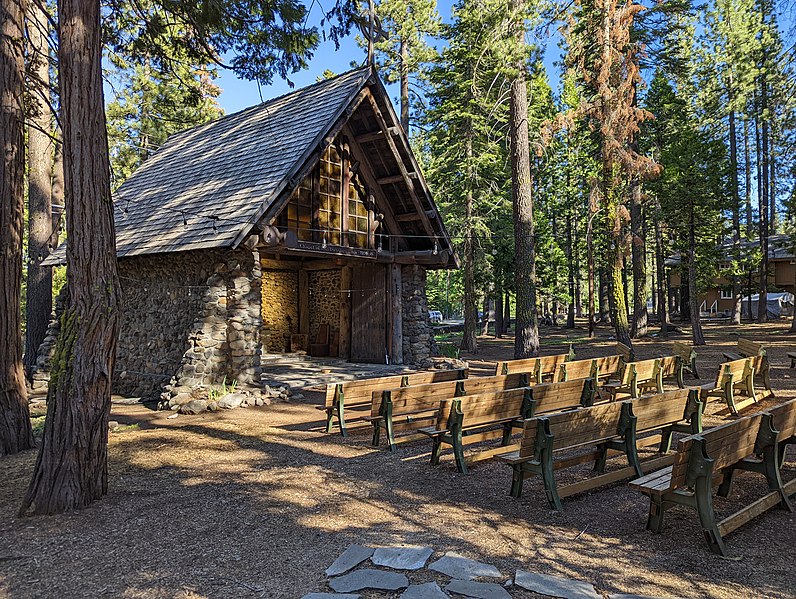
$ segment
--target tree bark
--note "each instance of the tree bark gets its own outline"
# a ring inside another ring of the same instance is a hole
[[[524,22],[517,18],[515,34],[519,58],[516,65],[517,73],[511,84],[510,95],[510,130],[509,134],[512,170],[513,222],[514,226],[515,250],[516,314],[514,357],[518,359],[539,355],[538,317],[537,313],[535,251],[532,180],[529,149],[528,103],[526,77],[526,67],[524,59],[525,37]],[[518,15],[523,15],[523,0],[512,0],[512,6]]]
[[[745,117],[743,120],[744,138],[745,181],[745,216],[746,234],[748,239],[752,239],[754,235],[754,226],[752,210],[752,198],[751,191],[752,187],[751,160],[748,125],[748,121]]]
[[[472,353],[477,353],[478,349],[477,341],[478,327],[477,300],[475,286],[475,246],[473,237],[474,229],[472,221],[474,209],[473,185],[474,181],[472,163],[473,154],[472,143],[472,131],[468,131],[466,151],[467,167],[467,189],[465,201],[465,225],[464,256],[465,260],[464,269],[464,331],[460,346],[460,350]]]
[[[592,226],[594,214],[590,210],[588,215],[586,236],[587,254],[588,286],[588,304],[587,308],[588,324],[588,338],[594,337],[595,312],[595,269],[593,251],[593,233]]]
[[[610,286],[606,268],[601,266],[599,270],[599,282],[600,286],[599,293],[599,303],[600,321],[608,325],[613,325],[612,316],[610,308],[609,293]]]
[[[400,105],[401,115],[400,119],[402,128],[407,135],[409,135],[409,79],[408,56],[408,46],[403,37],[400,41],[399,52],[400,50],[400,95],[401,101]]]
[[[495,280],[495,338],[498,339],[502,338],[504,326],[503,319],[503,309],[504,311],[502,281],[500,269],[496,269]]]
[[[52,122],[48,99],[50,92],[49,63],[49,45],[45,35],[49,28],[48,17],[37,3],[31,3],[28,8],[28,52],[29,88],[28,95],[30,108],[28,134],[28,253],[26,303],[26,325],[24,365],[28,378],[36,362],[38,349],[45,337],[52,310],[52,271],[50,267],[44,267],[40,264],[50,253],[53,226],[51,201],[53,146],[49,133],[52,129]]]
[[[510,294],[508,290],[506,290],[505,295],[504,307],[503,328],[503,334],[506,335],[508,334],[511,323],[511,305]]]
[[[566,328],[571,329],[575,328],[575,310],[576,298],[575,274],[573,236],[573,208],[572,197],[570,200],[567,215],[566,238],[566,250],[568,277],[568,284],[569,300],[567,310]],[[569,164],[567,170],[567,188],[569,191]]]
[[[666,278],[664,248],[662,227],[660,221],[656,217],[655,222],[656,254],[657,280],[658,290],[658,315],[660,322],[660,335],[665,337],[668,333],[669,314],[668,309],[668,287]]]
[[[20,303],[22,275],[25,153],[23,124],[24,120],[24,23],[25,5],[23,0],[0,0],[0,147],[2,162],[0,166],[0,341],[0,433],[0,456],[10,455],[35,446],[31,426],[22,360],[21,317]]]
[[[732,198],[733,198],[732,214],[733,228],[733,258],[736,265],[740,265],[741,256],[740,247],[740,195],[738,179],[737,140],[735,111],[730,110],[729,115],[730,168]],[[732,286],[733,306],[731,316],[731,324],[741,324],[741,298],[739,277],[734,275],[732,279]]]
[[[769,258],[768,254],[769,218],[768,208],[769,198],[769,125],[766,117],[767,105],[767,87],[765,73],[763,71],[761,87],[761,106],[762,112],[761,135],[761,164],[760,168],[762,185],[759,208],[760,223],[759,230],[761,256],[758,313],[758,322],[767,322],[767,295]],[[764,57],[766,53],[764,49]]]
[[[646,241],[643,232],[642,191],[641,182],[636,180],[633,185],[630,210],[632,239],[631,248],[633,279],[633,293],[634,301],[633,318],[631,334],[634,339],[645,336],[648,331],[648,316],[646,299],[647,295],[646,252],[645,245]]]
[[[689,218],[689,239],[688,262],[688,293],[690,318],[692,329],[692,337],[694,345],[705,345],[704,337],[701,325],[697,284],[696,252],[695,231],[695,224],[694,205],[690,203]]]
[[[64,149],[65,194],[67,206],[67,274],[68,296],[53,360],[44,436],[31,482],[22,503],[22,514],[52,514],[86,506],[106,493],[108,484],[107,447],[111,386],[120,317],[120,290],[117,268],[102,79],[100,9],[99,0],[59,0],[60,32],[59,52],[61,113]]]

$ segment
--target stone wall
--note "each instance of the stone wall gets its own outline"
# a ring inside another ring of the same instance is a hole
[[[335,270],[309,271],[309,307],[310,323],[309,332],[311,340],[315,339],[320,325],[325,324],[330,325],[330,339],[333,332],[339,332],[341,296],[340,298],[340,290],[341,270]]]
[[[280,270],[269,270],[263,270],[263,285],[262,289],[263,297],[262,306],[263,334],[268,337],[263,339],[264,351],[280,353],[290,349],[290,335],[298,332],[299,321],[298,314],[298,271]]]
[[[401,272],[403,292],[402,300],[403,322],[403,354],[404,364],[419,365],[432,356],[439,354],[428,313],[428,305],[426,295],[426,270],[423,266],[415,265],[408,265],[403,267]]]
[[[124,303],[114,375],[114,392],[124,395],[154,398],[165,388],[169,390],[236,381],[241,388],[260,385],[261,272],[258,253],[243,249],[235,251],[197,251],[124,258],[118,261]],[[60,314],[56,313],[45,342],[39,350],[40,357],[51,354],[51,340],[56,336]],[[40,381],[46,378],[48,367],[44,364],[37,374]]]

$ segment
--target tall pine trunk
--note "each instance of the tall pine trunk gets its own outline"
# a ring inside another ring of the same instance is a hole
[[[518,16],[514,31],[518,51],[517,72],[510,89],[510,140],[512,171],[513,218],[515,243],[515,275],[516,293],[515,358],[523,358],[539,355],[539,340],[536,295],[535,241],[534,234],[532,180],[529,149],[528,110],[525,56],[525,34],[524,21]],[[519,16],[524,14],[524,0],[513,0],[512,7]]]
[[[107,448],[112,376],[120,316],[120,290],[117,268],[103,92],[100,17],[99,0],[60,0],[57,7],[60,20],[60,41],[59,48],[61,119],[63,127],[65,190],[67,214],[67,274],[68,296],[53,360],[44,436],[31,482],[22,503],[21,513],[52,514],[86,506],[108,492]]]
[[[24,22],[25,6],[23,0],[0,0],[0,153],[0,261],[0,457],[34,447],[22,361],[21,316],[20,302],[22,275],[25,149],[24,142]]]
[[[767,295],[769,258],[768,254],[769,220],[768,204],[769,200],[769,125],[767,116],[768,102],[768,94],[765,71],[762,72],[761,79],[760,99],[761,103],[761,154],[760,159],[761,186],[759,210],[760,219],[759,230],[761,259],[760,272],[758,314],[758,322],[764,322],[768,321],[767,310]],[[766,52],[764,48],[763,55],[763,62],[766,63]]]
[[[736,264],[740,264],[741,257],[740,246],[740,196],[738,178],[737,139],[735,111],[730,109],[729,116],[730,167],[730,179],[732,198],[733,247],[733,257]],[[732,278],[732,290],[733,304],[731,316],[731,324],[741,324],[741,287],[738,275],[734,274]],[[730,80],[730,94],[732,94],[732,80]]]
[[[477,340],[478,328],[477,299],[475,287],[475,258],[474,229],[472,220],[474,215],[474,206],[473,187],[474,183],[473,168],[472,129],[467,131],[466,151],[467,168],[467,189],[465,201],[465,225],[464,256],[465,260],[464,269],[464,330],[460,348],[463,351],[474,353],[478,352]],[[471,127],[470,122],[467,127]]]
[[[503,320],[504,313],[503,315],[504,306],[503,299],[502,276],[502,272],[500,268],[496,268],[495,273],[495,323],[494,327],[495,331],[495,338],[498,339],[502,338],[504,325]]]
[[[576,302],[575,275],[573,236],[573,207],[570,201],[567,217],[566,238],[566,250],[568,277],[568,284],[569,300],[567,310],[566,328],[571,329],[575,329],[575,306]],[[567,177],[570,177],[568,172]]]
[[[668,287],[665,270],[664,242],[661,224],[657,216],[654,221],[655,231],[655,240],[657,279],[657,291],[658,299],[657,312],[660,323],[660,331],[662,337],[668,335],[669,311]]]
[[[688,258],[688,294],[690,318],[692,329],[692,339],[694,345],[705,345],[704,337],[701,325],[697,284],[696,248],[694,204],[690,202],[689,207],[689,235]]]
[[[400,120],[402,128],[407,135],[409,134],[409,81],[408,58],[408,46],[403,37],[400,41],[400,95],[401,101],[400,105],[401,115]]]
[[[644,337],[648,331],[648,316],[646,299],[647,295],[646,252],[646,241],[643,233],[642,190],[640,180],[635,180],[633,186],[631,196],[630,216],[631,220],[632,242],[631,246],[632,258],[634,307],[633,311],[632,338]]]
[[[28,132],[28,255],[26,301],[26,326],[24,364],[28,377],[36,363],[38,349],[45,337],[52,310],[52,271],[50,267],[42,267],[41,262],[49,256],[53,225],[51,201],[53,150],[52,138],[49,134],[52,129],[52,121],[48,99],[50,92],[49,61],[49,45],[45,34],[49,29],[49,19],[38,3],[34,2],[28,6],[28,69],[30,73],[28,97],[30,110]]]

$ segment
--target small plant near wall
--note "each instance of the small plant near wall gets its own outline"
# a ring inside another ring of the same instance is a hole
[[[234,380],[228,385],[226,381],[226,377],[224,377],[220,386],[218,387],[211,387],[208,391],[208,401],[216,401],[229,394],[235,393],[238,383]]]

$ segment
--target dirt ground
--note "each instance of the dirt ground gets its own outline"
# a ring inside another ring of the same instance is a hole
[[[661,597],[796,597],[796,528],[793,515],[775,508],[727,537],[731,558],[725,560],[709,553],[695,513],[680,507],[668,512],[666,529],[660,536],[645,530],[648,500],[622,483],[564,500],[564,513],[549,510],[539,480],[527,480],[521,500],[509,497],[510,469],[498,463],[478,464],[465,476],[457,474],[449,454],[437,468],[428,465],[428,443],[405,444],[394,454],[370,447],[368,430],[358,430],[348,440],[321,432],[320,394],[305,393],[305,401],[167,419],[169,412],[153,412],[141,406],[114,405],[112,419],[131,426],[110,435],[110,488],[108,496],[86,509],[56,517],[18,518],[16,513],[35,460],[35,450],[0,461],[0,597],[244,597],[297,598],[308,592],[325,590],[324,570],[351,542],[379,546],[405,543],[432,545],[436,557],[450,550],[495,564],[508,579],[517,568],[587,580],[603,594],[635,593]],[[796,397],[796,370],[789,370],[785,352],[796,349],[796,337],[785,323],[743,326],[743,336],[767,342],[776,397],[749,408],[746,413]],[[542,328],[543,354],[554,353],[572,340],[579,357],[606,355],[613,349],[609,329],[600,329],[596,340],[585,341],[582,330],[568,334],[564,328]],[[739,329],[722,324],[706,327],[708,346],[698,350],[703,379],[714,376],[723,351],[734,346]],[[723,515],[766,492],[761,477],[743,472],[730,500],[717,500],[716,507]],[[512,340],[482,340],[481,352],[470,361],[474,372],[498,357],[511,357]],[[688,339],[684,334],[637,343],[639,358],[666,354],[671,338]],[[726,409],[715,403],[708,406],[706,425],[727,421]],[[796,447],[786,455],[785,480],[796,478]],[[589,465],[560,473],[562,482],[588,476]],[[614,457],[608,468],[622,467],[622,460]],[[514,589],[514,598],[536,596]],[[365,598],[390,596],[363,593]]]

